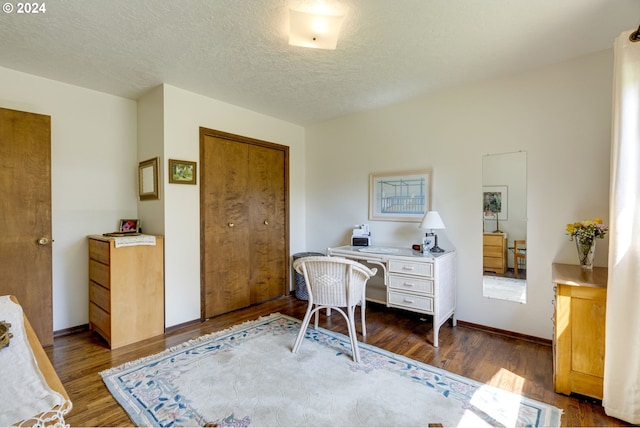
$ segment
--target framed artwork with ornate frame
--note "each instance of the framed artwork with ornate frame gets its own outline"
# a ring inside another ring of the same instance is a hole
[[[159,199],[158,184],[158,157],[157,157],[139,163],[138,179],[139,183],[139,196],[140,200],[150,200]]]

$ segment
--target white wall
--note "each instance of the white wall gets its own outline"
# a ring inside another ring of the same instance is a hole
[[[565,223],[596,217],[608,220],[608,198],[612,71],[612,50],[607,51],[511,77],[473,84],[394,106],[340,118],[307,128],[307,250],[324,251],[327,247],[347,244],[353,224],[368,222],[371,227],[374,244],[408,245],[420,242],[422,234],[415,223],[368,221],[368,173],[428,168],[434,169],[433,208],[439,211],[448,229],[439,233],[441,247],[457,249],[458,318],[465,321],[549,339],[552,335],[553,291],[550,265],[555,262],[577,264],[575,247],[565,234]],[[528,302],[524,304],[482,298],[482,223],[481,218],[482,154],[526,150],[528,163]],[[606,266],[608,239],[598,243],[595,265]]]
[[[292,254],[305,248],[304,217],[305,178],[304,173],[304,128],[168,85],[163,85],[164,152],[161,158],[161,168],[164,173],[162,181],[164,206],[166,327],[173,326],[200,318],[200,227],[199,182],[195,185],[168,184],[168,159],[197,161],[199,169],[199,128],[204,127],[276,143],[290,147],[290,248]],[[144,106],[140,108],[157,108],[154,106]],[[146,214],[153,217],[159,214]],[[146,220],[141,218],[144,225]]]
[[[53,290],[53,329],[58,330],[88,323],[88,254],[87,235],[117,230],[119,218],[136,218],[136,182],[136,102],[0,67],[0,107],[51,115],[52,174]]]

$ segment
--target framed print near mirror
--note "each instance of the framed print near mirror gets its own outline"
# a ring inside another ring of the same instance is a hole
[[[197,170],[197,166],[196,162],[169,159],[169,182],[179,184],[196,184]]]
[[[139,178],[139,194],[140,200],[150,200],[159,199],[158,192],[158,157],[156,157],[139,163],[138,180]]]
[[[371,173],[369,179],[369,220],[420,222],[426,213],[430,209],[432,189],[432,169],[385,173]]]

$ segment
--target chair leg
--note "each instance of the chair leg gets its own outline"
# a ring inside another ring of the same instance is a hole
[[[362,336],[365,337],[367,333],[366,330],[365,314],[366,304],[364,298],[363,301],[361,303],[361,316],[362,332]]]
[[[348,313],[348,325],[349,335],[351,340],[351,344],[352,348],[353,358],[356,363],[360,363],[360,356],[355,325],[355,306],[347,307]]]
[[[309,325],[313,311],[313,304],[309,304],[304,318],[294,345],[292,349],[292,353],[297,353],[304,337],[307,329]],[[317,311],[316,316],[317,318]]]

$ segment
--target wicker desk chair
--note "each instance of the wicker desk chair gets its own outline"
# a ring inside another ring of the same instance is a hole
[[[301,258],[295,261],[293,266],[296,271],[304,276],[309,296],[308,307],[299,332],[292,350],[293,353],[297,353],[311,319],[315,313],[315,328],[318,328],[318,322],[319,312],[326,307],[328,316],[333,308],[344,317],[347,323],[354,361],[359,362],[360,358],[355,325],[355,308],[359,303],[361,307],[362,335],[366,337],[365,312],[365,290],[367,280],[378,272],[376,268],[371,269],[360,263],[340,257],[314,256]],[[346,308],[346,312],[342,308]]]

